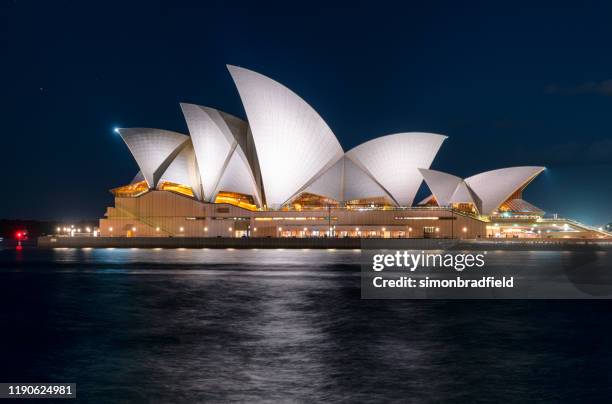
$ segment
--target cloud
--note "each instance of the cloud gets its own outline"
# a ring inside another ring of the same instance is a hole
[[[545,91],[549,94],[579,95],[582,94],[594,94],[606,96],[612,96],[612,79],[598,81],[600,82],[591,81],[572,87],[563,87],[556,84],[552,84],[546,87]]]

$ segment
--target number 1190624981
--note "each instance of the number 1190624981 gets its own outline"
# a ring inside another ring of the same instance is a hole
[[[29,384],[0,383],[0,397],[5,398],[25,398],[51,396],[55,397],[72,398],[76,397],[76,385],[72,383],[51,383]]]

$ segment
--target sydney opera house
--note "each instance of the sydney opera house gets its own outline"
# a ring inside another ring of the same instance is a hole
[[[99,222],[100,235],[107,237],[322,237],[441,238],[542,237],[599,237],[605,234],[570,220],[545,217],[545,213],[522,198],[523,189],[545,169],[537,166],[509,167],[477,174],[465,179],[429,168],[447,136],[432,133],[410,132],[392,134],[376,138],[345,152],[326,123],[312,107],[285,86],[259,73],[236,66],[228,66],[246,113],[247,121],[204,105],[180,104],[190,135],[160,129],[140,128],[121,128],[116,130],[128,147],[140,170],[131,183],[112,190],[116,202]],[[432,194],[422,201],[414,201],[423,180]]]

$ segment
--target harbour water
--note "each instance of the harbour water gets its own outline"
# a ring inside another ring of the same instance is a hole
[[[608,300],[546,301],[518,301],[496,300],[466,301],[362,300],[360,296],[359,251],[347,250],[59,249],[0,249],[0,379],[4,382],[77,382],[77,396],[89,402],[263,402],[376,402],[505,401],[509,402],[606,401],[612,400],[612,302]],[[510,257],[508,265],[555,266],[561,254],[578,254],[559,251],[502,251]]]

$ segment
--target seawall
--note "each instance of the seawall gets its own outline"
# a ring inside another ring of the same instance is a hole
[[[490,240],[413,239],[369,239],[347,238],[202,238],[177,237],[173,238],[161,237],[71,237],[42,236],[38,240],[38,247],[43,248],[235,248],[239,249],[254,248],[276,248],[297,249],[301,248],[324,249],[360,249],[363,245],[369,248],[385,248],[386,243],[391,248],[396,248],[398,241],[403,249],[444,250],[612,250],[612,241],[608,240],[560,239],[547,239],[525,240],[518,239]]]

